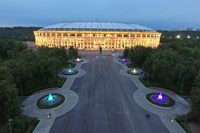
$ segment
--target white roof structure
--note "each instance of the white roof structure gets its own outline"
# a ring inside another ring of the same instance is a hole
[[[147,31],[150,32],[157,32],[147,27],[135,24],[120,23],[116,23],[100,22],[67,22],[65,23],[60,23],[48,26],[41,29],[39,30],[42,31],[54,30],[57,31],[69,30],[72,31],[125,31],[131,31],[136,32],[136,31],[140,32],[144,31],[143,32]]]

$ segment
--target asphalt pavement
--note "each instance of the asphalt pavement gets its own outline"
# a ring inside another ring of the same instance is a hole
[[[75,108],[74,108],[69,112],[61,116],[56,118],[52,127],[51,128],[50,133],[168,133],[168,130],[161,121],[159,117],[155,114],[148,112],[139,106],[134,100],[132,95],[137,89],[133,82],[129,79],[120,75],[119,72],[122,68],[119,64],[113,62],[111,56],[104,56],[107,58],[96,58],[97,53],[85,53],[83,56],[88,59],[89,59],[89,63],[82,65],[82,69],[84,69],[87,73],[83,76],[79,78],[76,78],[72,86],[71,90],[75,91],[79,97],[79,101]],[[151,114],[149,120],[145,117],[147,113]]]

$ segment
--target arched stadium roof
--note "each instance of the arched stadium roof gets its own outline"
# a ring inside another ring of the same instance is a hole
[[[75,31],[133,31],[144,32],[146,31],[151,32],[155,32],[155,31],[147,27],[140,25],[136,24],[118,23],[99,22],[98,22],[65,22],[67,23],[62,23],[54,24],[43,28],[39,30],[42,31],[53,31],[51,30],[60,31],[66,30]]]

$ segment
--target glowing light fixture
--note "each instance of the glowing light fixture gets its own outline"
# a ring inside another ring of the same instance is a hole
[[[190,39],[192,37],[189,35],[188,34],[187,39]]]
[[[69,73],[72,73],[72,69],[70,67],[68,70]]]
[[[176,38],[179,39],[182,37],[179,35],[177,35]]]
[[[132,73],[137,73],[137,70],[134,68],[132,71]]]
[[[54,100],[52,95],[51,92],[48,96],[48,101],[53,101]]]
[[[80,58],[77,58],[76,61],[79,62],[80,62]]]
[[[163,98],[163,97],[162,93],[159,93],[158,98],[160,100],[164,99]]]

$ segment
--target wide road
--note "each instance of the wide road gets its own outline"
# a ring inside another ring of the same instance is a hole
[[[76,92],[79,96],[79,101],[75,108],[69,112],[57,118],[56,119],[49,133],[167,133],[169,132],[163,124],[157,115],[150,113],[152,118],[148,119],[145,118],[146,111],[138,105],[137,105],[132,96],[133,92],[137,89],[132,81],[129,79],[120,75],[119,73],[120,69],[122,69],[120,65],[112,62],[112,57],[106,56],[106,59],[96,59],[97,54],[93,53],[88,53],[83,55],[91,61],[88,63],[83,65],[82,68],[88,73],[82,77],[77,78],[72,86],[72,90]]]

